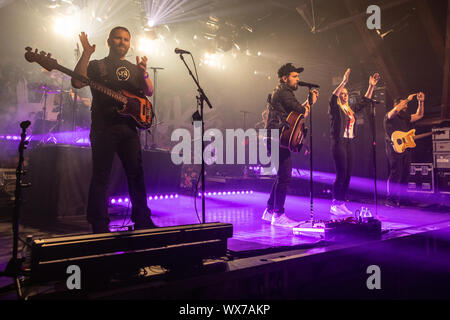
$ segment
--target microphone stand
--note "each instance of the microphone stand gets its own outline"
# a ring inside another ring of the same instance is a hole
[[[204,115],[203,117],[204,102],[206,102],[211,110],[212,106],[208,98],[201,87],[198,81],[194,76],[191,70],[187,64],[183,56],[183,52],[178,55],[185,65],[190,75],[194,81],[197,87],[197,90],[199,94],[196,98],[200,107],[200,114],[198,118],[201,122],[201,170],[202,195],[202,223],[205,224],[205,173],[204,150],[205,148],[204,143],[204,136],[203,138],[204,130]],[[194,115],[198,114],[197,111]]]
[[[244,110],[239,111],[242,113],[243,113],[243,127],[245,131],[246,128],[246,114],[248,114],[252,113]]]
[[[312,85],[307,86],[309,89],[308,102],[310,107],[309,118],[309,138],[310,174],[310,220],[299,222],[299,226],[293,228],[293,233],[296,235],[302,235],[314,237],[324,237],[324,227],[325,229],[324,223],[316,224],[314,219],[313,200],[313,138],[312,115],[312,93],[311,91],[313,87]]]
[[[77,103],[78,97],[78,89],[77,89],[75,90],[74,91],[74,96],[72,106],[73,119],[72,120],[72,141],[75,142],[75,129],[77,120],[78,108],[78,101]],[[77,42],[77,46],[74,50],[75,63],[79,60],[80,54],[79,46]]]
[[[378,202],[377,181],[377,172],[376,151],[376,123],[375,119],[376,115],[375,104],[377,103],[376,101],[372,99],[366,98],[370,103],[370,111],[372,131],[372,159],[373,163],[374,185],[374,192],[375,212],[377,219],[378,217]]]
[[[157,78],[157,70],[164,70],[164,68],[160,67],[151,67],[149,68],[153,70],[154,76],[154,81],[153,79],[154,87],[152,99],[152,104],[153,114],[157,113],[156,112],[156,107],[155,109],[156,103],[156,98]],[[150,149],[154,149],[156,148],[155,139],[155,135],[151,133],[150,129],[149,129],[145,131],[145,145],[144,149],[148,151],[149,148],[148,143],[148,136],[149,132],[152,137],[152,144],[150,147]],[[155,126],[155,131],[157,128],[157,123]]]
[[[21,129],[22,127],[21,140],[19,146],[19,160],[16,172],[15,204],[13,218],[13,255],[4,272],[0,273],[1,276],[13,277],[18,297],[21,299],[23,296],[19,277],[27,273],[22,268],[23,258],[19,259],[18,256],[19,228],[20,209],[22,201],[22,187],[27,187],[31,184],[22,184],[22,174],[27,174],[23,169],[24,155],[24,151],[27,147],[29,141],[25,141],[26,135],[26,130],[32,122],[29,121],[24,121],[20,123]]]
[[[312,87],[310,85],[309,88],[308,102],[310,107],[309,118],[310,144],[309,149],[310,147],[310,216],[311,226],[314,227],[314,221],[313,200],[313,142],[312,111],[312,96],[311,91]]]

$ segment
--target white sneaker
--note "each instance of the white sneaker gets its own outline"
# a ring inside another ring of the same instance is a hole
[[[292,220],[289,218],[284,214],[278,216],[275,214],[274,213],[271,222],[272,225],[277,226],[283,227],[292,228],[299,225],[300,222],[299,222]]]
[[[270,211],[266,208],[262,216],[262,220],[264,220],[270,222],[272,221],[273,213],[273,211]]]
[[[343,203],[339,205],[337,204],[333,204],[330,209],[330,213],[336,216],[348,216],[353,215],[352,211],[349,210],[345,205],[345,203]]]

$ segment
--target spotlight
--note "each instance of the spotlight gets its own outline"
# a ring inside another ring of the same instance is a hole
[[[78,25],[75,20],[75,17],[69,16],[59,16],[54,19],[54,29],[55,33],[59,34],[65,37],[72,37],[75,33],[78,28]]]

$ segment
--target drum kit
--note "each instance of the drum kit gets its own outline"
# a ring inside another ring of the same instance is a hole
[[[40,82],[29,83],[27,86],[28,92],[28,102],[36,102],[34,103],[28,103],[28,113],[31,117],[32,125],[31,132],[33,136],[38,136],[42,143],[51,142],[59,142],[54,136],[63,133],[72,133],[89,130],[90,124],[90,113],[91,101],[89,88],[77,89],[72,88],[70,82],[70,77],[58,72],[44,72],[47,76]],[[70,143],[70,141],[60,141],[66,143]],[[73,135],[75,140],[77,138]]]

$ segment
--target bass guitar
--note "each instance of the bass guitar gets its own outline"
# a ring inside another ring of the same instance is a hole
[[[121,103],[121,106],[116,109],[119,115],[133,119],[137,127],[141,129],[147,129],[151,127],[154,114],[152,105],[146,96],[138,96],[124,90],[117,92],[101,84],[79,74],[58,64],[56,59],[51,58],[51,54],[42,51],[38,53],[38,48],[33,52],[31,47],[26,47],[25,59],[29,62],[36,62],[44,68],[49,71],[56,69],[88,85],[95,90],[99,91]]]

